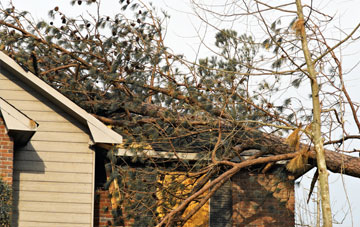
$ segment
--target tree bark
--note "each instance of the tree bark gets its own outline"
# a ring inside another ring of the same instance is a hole
[[[296,33],[300,34],[302,48],[307,66],[308,71],[311,84],[313,111],[312,134],[312,140],[314,144],[316,153],[317,166],[319,174],[319,178],[322,210],[324,227],[328,227],[332,226],[332,217],[330,201],[330,197],[328,179],[328,173],[326,164],[325,153],[323,145],[323,138],[321,134],[321,107],[319,97],[319,92],[320,88],[317,82],[317,74],[315,70],[314,63],[311,58],[311,55],[308,46],[305,28],[305,21],[301,4],[301,0],[296,0],[297,11],[299,27],[297,27]]]
[[[264,133],[254,129],[243,126],[241,130],[236,137],[238,141],[238,146],[233,147],[237,151],[239,147],[243,150],[248,149],[258,149],[264,151],[269,154],[282,154],[294,152],[294,149],[285,144],[284,139],[277,136]],[[329,150],[325,150],[326,165],[329,170],[335,173],[340,173],[355,177],[360,178],[360,158]],[[144,103],[133,107],[126,106],[129,111],[143,116],[152,117],[155,119],[169,120],[174,124],[180,124],[188,120],[179,115],[178,118],[166,118],[163,113],[168,109],[152,104]],[[316,153],[314,148],[310,148],[309,157],[311,161],[316,161]],[[198,124],[211,126],[211,122],[206,122],[198,121],[195,119],[189,120],[191,125],[193,121]],[[109,118],[107,118],[105,122],[103,118],[98,118],[108,124],[112,124],[116,125],[116,122]],[[225,122],[221,127],[226,127],[228,126]],[[217,127],[216,122],[214,122],[214,126]]]

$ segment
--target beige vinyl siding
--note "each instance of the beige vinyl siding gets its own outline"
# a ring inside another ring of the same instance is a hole
[[[18,227],[47,227],[51,226],[62,227],[88,227],[88,224],[78,224],[70,223],[72,224],[60,223],[48,223],[30,222],[21,222]]]
[[[51,172],[60,172],[81,173],[88,173],[88,170],[92,168],[92,164],[84,163],[75,163],[53,162],[46,162],[43,166],[43,162],[31,161],[21,161],[17,160],[14,164],[14,170],[17,171],[31,171],[40,172],[44,171]]]
[[[92,189],[89,187],[89,183],[85,183],[81,184],[80,183],[72,184],[74,183],[56,182],[42,182],[36,181],[26,182],[26,183],[18,181],[14,181],[14,187],[18,188],[18,190],[28,191],[32,191],[36,192],[37,191],[41,191],[45,188],[50,192],[58,192],[79,193],[92,193]],[[45,207],[41,209],[49,209]]]
[[[40,151],[40,150],[35,151],[31,150],[24,150],[23,154],[16,156],[16,159],[20,161],[38,161],[53,162],[74,163],[91,163],[88,161],[92,159],[92,154],[79,152],[76,153],[62,152]],[[71,156],[71,159],[69,159],[69,156]]]
[[[62,142],[85,143],[89,143],[89,137],[87,134],[81,133],[75,132],[77,133],[69,132],[56,132],[40,131],[40,129],[38,129],[38,130],[32,138],[32,141],[47,141]]]
[[[3,99],[7,100],[20,100],[31,101],[35,101],[36,99],[34,97],[23,91],[4,90],[3,90],[1,94]]]
[[[13,199],[17,200],[22,197],[22,201],[30,201],[45,202],[66,203],[85,204],[84,201],[90,201],[87,204],[91,204],[91,200],[87,200],[90,199],[91,195],[87,193],[78,193],[56,192],[49,192],[45,193],[42,191],[38,192],[32,191],[24,191],[22,190],[15,194]],[[86,214],[86,211],[81,212]],[[90,213],[92,212],[87,212]]]
[[[19,219],[36,222],[41,219],[43,221],[41,222],[50,223],[55,223],[52,225],[47,225],[50,226],[58,226],[57,223],[78,224],[87,224],[89,214],[70,213],[68,212],[64,213],[52,212],[37,212],[27,211],[23,211],[19,213],[15,213],[14,216],[18,216]],[[66,219],[63,218],[66,216]]]
[[[15,149],[14,162],[14,201],[13,226],[39,227],[43,226],[52,227],[92,227],[93,211],[94,152],[89,147],[90,139],[88,129],[79,123],[32,89],[28,88],[20,81],[12,78],[7,72],[0,68],[0,96],[39,124],[37,131],[28,144],[24,147]]]
[[[82,204],[70,203],[72,204],[66,203],[46,202],[36,202],[26,201],[22,201],[18,203],[21,210],[35,212],[47,212],[52,213],[56,212],[63,213],[83,213],[85,209],[86,210],[87,210],[91,208],[90,204]]]
[[[72,173],[54,172],[50,172],[44,171],[46,172],[24,171],[14,171],[14,180],[23,181],[25,185],[26,181],[35,182],[54,182],[75,183],[83,183],[92,184],[93,177],[91,172],[87,174],[81,173]],[[43,191],[47,191],[45,187]]]

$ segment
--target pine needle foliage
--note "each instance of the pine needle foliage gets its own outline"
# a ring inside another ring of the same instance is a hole
[[[11,223],[12,200],[11,186],[10,188],[0,177],[0,226],[5,227],[9,227]]]
[[[20,11],[10,3],[0,8],[0,50],[16,60],[24,69],[33,73],[123,136],[125,141],[121,148],[132,154],[123,158],[117,155],[114,147],[107,147],[106,163],[107,181],[104,187],[111,190],[115,209],[113,226],[132,219],[134,226],[158,224],[181,203],[201,190],[213,179],[230,170],[239,162],[243,162],[243,151],[258,150],[252,159],[277,154],[286,154],[299,150],[301,142],[312,140],[299,135],[301,125],[310,125],[313,112],[296,95],[284,97],[288,89],[302,88],[308,72],[302,68],[303,60],[301,56],[299,34],[313,20],[301,21],[296,18],[287,24],[279,19],[265,26],[266,36],[262,39],[227,28],[219,28],[215,35],[214,54],[191,62],[180,54],[174,53],[164,43],[168,16],[165,12],[159,16],[151,5],[135,0],[119,0],[114,6],[119,11],[112,15],[103,15],[100,9],[101,3],[97,0],[70,0],[71,4],[81,12],[78,17],[72,17],[60,7],[55,5],[48,13],[49,18],[35,22],[29,13]],[[189,213],[188,203],[171,217],[170,225],[185,225],[184,215]],[[338,104],[333,105],[331,97],[339,98],[342,88],[328,93],[320,93],[321,98],[327,95],[322,104],[328,107],[341,109]],[[299,169],[307,162],[308,153],[301,151],[301,155],[291,161]],[[324,119],[328,124],[330,135],[337,128],[341,128],[341,122],[332,121],[329,113]],[[330,78],[330,86],[340,83],[336,76],[336,66],[321,79]],[[184,182],[175,177],[172,184],[166,183],[169,173],[181,173],[186,176]],[[279,12],[292,14],[280,18],[294,18],[295,14],[287,9]],[[313,51],[314,55],[326,52],[326,48]],[[278,136],[288,137],[290,131],[294,131],[286,142]],[[260,171],[266,167],[266,163],[255,166]],[[199,196],[193,200],[200,204],[203,197]],[[89,6],[96,8],[93,14],[87,10]],[[311,46],[322,48],[324,43]],[[287,85],[282,82],[287,77]],[[190,154],[193,158],[183,158]]]

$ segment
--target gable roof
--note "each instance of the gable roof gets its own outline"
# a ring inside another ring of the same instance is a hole
[[[11,58],[2,52],[0,52],[0,69],[4,68],[10,72],[18,79],[25,83],[27,85],[35,90],[48,99],[57,106],[80,122],[88,127],[92,137],[94,143],[101,143],[118,144],[122,143],[122,136],[112,130],[105,125],[97,119],[70,100],[55,89],[46,83],[29,71],[26,71],[18,64]]]

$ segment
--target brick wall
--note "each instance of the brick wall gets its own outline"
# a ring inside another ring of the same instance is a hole
[[[13,179],[13,143],[12,139],[8,136],[7,132],[6,127],[2,118],[0,116],[0,170],[1,178],[10,185],[12,185]]]
[[[238,227],[254,227],[252,226],[260,227],[264,226],[268,227],[272,226],[277,227],[285,226],[284,227],[294,226],[295,222],[294,217],[294,206],[295,202],[294,195],[294,180],[283,172],[275,173],[265,173],[267,174],[244,172],[239,173],[232,178],[232,190],[233,206],[232,225]]]
[[[229,187],[225,187],[226,190],[220,190],[217,198],[212,198],[213,202],[210,201],[211,206],[216,206],[211,208],[210,221],[210,226],[220,226],[247,227],[287,227],[295,225],[294,210],[295,203],[294,192],[294,181],[292,177],[287,175],[285,171],[271,172],[264,174],[255,172],[243,171],[232,177]],[[111,203],[108,191],[99,188],[96,192],[94,218],[94,227],[100,227],[113,226],[114,221],[112,215]],[[219,206],[219,201],[229,201],[229,208],[226,204],[226,208]],[[130,222],[118,226],[122,226],[126,227],[131,226]],[[223,209],[228,210],[233,213],[228,215]],[[217,213],[215,208],[220,208]],[[227,200],[227,194],[231,195]]]
[[[94,227],[100,227],[111,226],[113,220],[111,212],[111,202],[109,196],[109,192],[106,190],[102,190],[100,189],[95,192],[94,218]]]
[[[114,225],[114,219],[112,214],[113,210],[112,209],[111,200],[109,195],[109,191],[101,188],[100,188],[96,190],[95,194],[94,215],[94,227],[125,227],[130,227],[132,222],[126,221],[124,222],[126,223]]]

